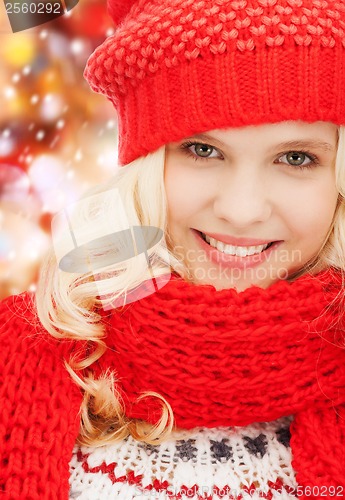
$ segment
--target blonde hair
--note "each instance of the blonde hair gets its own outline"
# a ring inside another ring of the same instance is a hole
[[[131,435],[138,440],[153,443],[160,442],[169,435],[174,425],[172,409],[166,400],[157,393],[141,394],[140,399],[146,396],[155,396],[160,402],[162,409],[161,419],[155,426],[125,416],[121,399],[116,389],[115,375],[109,371],[96,380],[89,367],[106,352],[105,333],[98,310],[105,305],[100,299],[101,295],[108,297],[109,303],[126,297],[127,293],[149,278],[147,265],[138,266],[137,262],[130,259],[124,263],[104,267],[96,272],[68,273],[59,269],[52,250],[42,266],[36,294],[36,307],[41,322],[48,332],[57,339],[70,339],[86,341],[95,348],[80,361],[73,357],[64,363],[72,378],[82,389],[84,395],[81,407],[81,424],[79,438],[81,444],[99,446]],[[92,214],[95,210],[93,194],[106,192],[115,187],[121,195],[129,224],[156,227],[161,229],[167,237],[168,247],[158,244],[147,253],[155,276],[166,274],[170,268],[185,279],[192,279],[187,267],[174,256],[167,228],[167,207],[164,185],[165,147],[135,161],[120,170],[110,183],[100,186],[88,193],[84,200],[82,219],[85,224],[92,224]],[[316,258],[302,269],[299,274],[316,269],[317,265],[323,268],[331,266],[345,270],[345,127],[339,127],[338,147],[335,164],[336,174],[336,185],[339,192],[339,199],[334,219],[324,244]],[[105,193],[105,202],[101,208],[105,213],[110,202]],[[78,370],[87,370],[83,378],[77,374]]]

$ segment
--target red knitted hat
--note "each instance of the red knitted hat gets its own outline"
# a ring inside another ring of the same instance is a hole
[[[93,90],[105,94],[113,103],[118,112],[119,124],[119,162],[125,164],[167,143],[176,141],[202,131],[225,127],[251,125],[298,119],[310,122],[321,120],[345,125],[345,0],[109,0],[109,11],[117,26],[115,34],[107,39],[91,56],[85,70],[85,76]]]

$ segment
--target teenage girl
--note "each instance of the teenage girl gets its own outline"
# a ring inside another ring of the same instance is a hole
[[[0,307],[1,348],[0,491],[5,499],[176,499],[329,498],[345,496],[345,376],[343,279],[345,266],[345,8],[344,0],[109,0],[109,10],[117,29],[91,56],[84,74],[92,87],[112,101],[118,113],[120,173],[106,186],[101,186],[59,215],[53,228],[54,249],[43,267],[36,297],[25,294],[5,300]]]

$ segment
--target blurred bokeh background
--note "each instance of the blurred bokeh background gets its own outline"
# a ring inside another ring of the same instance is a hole
[[[93,93],[83,79],[83,72],[87,58],[99,43],[113,32],[112,23],[106,12],[106,0],[79,0],[79,4],[66,15],[35,28],[12,34],[5,11],[0,9],[0,299],[27,290],[35,290],[40,263],[51,243],[50,226],[53,215],[67,205],[80,197],[83,192],[94,184],[101,182],[115,174],[117,168],[116,133],[116,114],[110,103],[103,97]]]

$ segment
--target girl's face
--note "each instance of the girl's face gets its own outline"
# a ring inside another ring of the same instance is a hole
[[[337,145],[337,126],[326,122],[307,123],[298,121],[288,121],[275,124],[216,130],[186,138],[182,142],[168,144],[165,171],[165,182],[168,204],[168,227],[175,253],[190,269],[195,282],[211,284],[220,289],[234,287],[240,292],[253,284],[265,288],[279,279],[286,279],[295,273],[316,256],[326,239],[336,209],[338,194],[335,184],[335,161]]]

